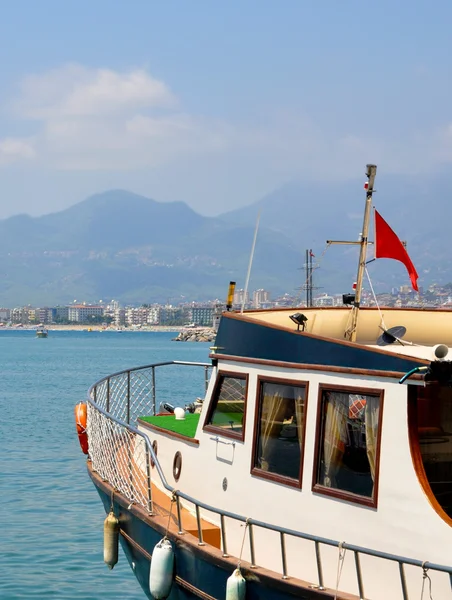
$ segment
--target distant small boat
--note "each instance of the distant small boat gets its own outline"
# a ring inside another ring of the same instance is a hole
[[[43,325],[39,325],[36,330],[36,337],[41,338],[47,338],[48,336],[48,331]]]

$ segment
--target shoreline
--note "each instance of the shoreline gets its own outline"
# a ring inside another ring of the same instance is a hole
[[[210,327],[202,326],[191,328],[180,326],[147,326],[139,328],[127,328],[125,327],[120,329],[112,328],[107,328],[97,325],[53,325],[51,324],[45,327],[49,332],[54,331],[79,331],[119,333],[127,332],[175,332],[188,331],[196,332],[213,329]],[[4,326],[0,327],[0,331],[36,331],[37,326],[27,326],[19,327],[15,326],[9,327]]]

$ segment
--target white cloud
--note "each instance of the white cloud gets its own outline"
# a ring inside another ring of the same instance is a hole
[[[296,177],[347,177],[361,171],[366,162],[377,162],[387,171],[416,171],[422,168],[431,168],[440,161],[452,162],[452,127],[445,128],[442,132],[424,132],[393,139],[377,130],[367,131],[357,123],[356,131],[345,131],[339,117],[334,131],[323,122],[321,113],[316,121],[301,111],[292,112],[276,109],[274,114],[260,119],[256,114],[252,123],[238,124],[186,113],[166,83],[157,79],[144,69],[135,68],[125,71],[90,68],[74,63],[40,74],[27,75],[19,85],[19,94],[12,104],[22,131],[24,126],[33,129],[28,138],[7,138],[0,141],[0,165],[33,157],[38,165],[61,170],[106,170],[156,169],[192,158],[238,165],[247,173],[249,164],[257,165],[276,185]],[[198,160],[201,170],[206,163]]]
[[[0,140],[0,164],[9,164],[21,159],[31,159],[36,155],[32,144],[30,140],[17,138],[4,138]]]
[[[65,117],[92,117],[119,114],[143,108],[173,107],[176,101],[166,84],[154,78],[143,69],[135,69],[122,73],[107,69],[91,69],[75,64],[70,64],[40,75],[29,75],[21,82],[20,89],[21,96],[16,106],[19,115],[34,119],[49,119]]]
[[[143,69],[134,69],[124,72],[107,69],[89,69],[80,65],[72,64],[38,75],[30,75],[24,78],[19,87],[20,93],[13,103],[17,118],[35,121],[36,151],[42,164],[60,169],[94,170],[99,169],[126,169],[157,166],[168,162],[181,155],[194,155],[205,152],[221,151],[231,144],[235,135],[234,129],[223,123],[188,115],[179,109],[177,100],[165,83],[156,79]]]

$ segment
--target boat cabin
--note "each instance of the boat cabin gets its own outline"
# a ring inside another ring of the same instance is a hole
[[[137,428],[148,437],[164,473],[175,488],[219,509],[311,535],[433,563],[452,564],[452,395],[450,362],[442,362],[445,368],[437,380],[426,381],[432,362],[436,365],[435,346],[441,342],[443,355],[452,344],[451,314],[446,311],[398,310],[361,310],[356,343],[343,340],[350,313],[348,308],[303,309],[302,329],[293,318],[295,309],[223,314],[212,355],[213,372],[200,413],[189,413],[179,421],[174,415],[140,416]],[[367,555],[360,560],[367,598],[401,598],[399,565]],[[342,560],[336,547],[323,550],[323,581],[327,588],[335,589],[339,563],[341,567],[340,590],[359,595],[353,551]],[[292,576],[314,584],[318,576],[314,545],[306,539],[291,539],[286,548],[287,572]],[[243,559],[270,570],[281,564],[280,545],[274,532],[254,529],[255,557],[245,543]],[[231,523],[228,527],[228,553],[238,556],[243,542],[243,524]],[[381,334],[401,325],[407,330],[402,338],[385,345]],[[435,573],[435,587],[450,595],[450,580],[446,573]],[[415,594],[422,582],[422,572],[404,583]],[[205,520],[218,527],[220,523],[217,515],[204,515]],[[413,374],[400,384],[401,377],[413,370]]]

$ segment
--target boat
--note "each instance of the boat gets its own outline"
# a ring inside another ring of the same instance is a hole
[[[256,599],[405,600],[417,598],[452,598],[452,311],[361,306],[362,284],[366,268],[376,166],[368,164],[363,229],[358,243],[360,253],[355,293],[344,295],[342,306],[244,310],[232,310],[233,281],[208,363],[167,362],[131,368],[100,379],[88,390],[85,413],[77,408],[77,432],[87,457],[87,469],[107,515],[104,525],[104,559],[110,569],[118,562],[118,542],[147,598],[252,600]],[[199,369],[200,397],[195,405],[172,405],[168,391],[157,386],[162,370]],[[417,273],[403,244],[376,212],[375,256],[397,259],[406,266],[413,288],[417,290]]]
[[[42,324],[39,324],[36,330],[36,337],[41,338],[47,338],[48,336],[48,331],[46,327]]]

